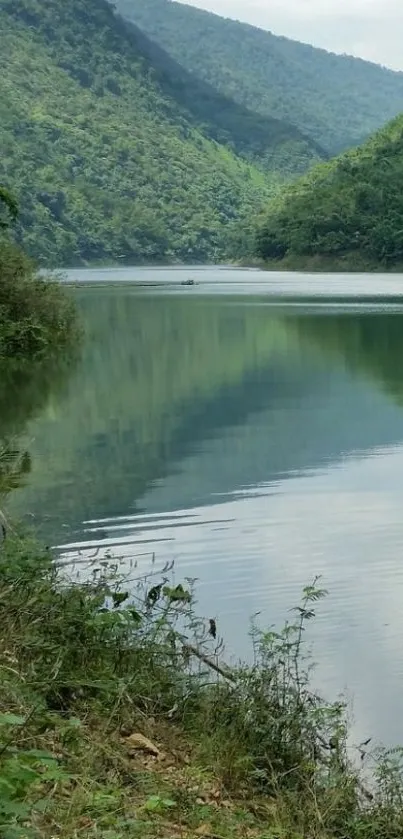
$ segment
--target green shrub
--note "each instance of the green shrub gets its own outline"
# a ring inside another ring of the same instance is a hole
[[[52,754],[46,751],[32,748],[20,748],[15,746],[15,733],[18,729],[23,730],[29,721],[29,717],[10,713],[0,713],[0,834],[3,839],[27,839],[31,836],[39,839],[37,831],[30,830],[25,824],[30,818],[34,811],[41,811],[46,801],[42,796],[44,783],[59,781],[67,777],[60,768],[58,762]]]
[[[57,281],[38,275],[33,263],[13,244],[3,236],[0,240],[0,359],[10,357],[16,359],[32,360],[59,353],[62,348],[69,345],[78,337],[78,333],[75,309],[73,303]]]

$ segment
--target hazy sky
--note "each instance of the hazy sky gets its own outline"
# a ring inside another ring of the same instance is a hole
[[[220,15],[251,23],[265,29],[339,53],[346,53],[361,57],[403,71],[403,0],[183,0],[189,4],[215,12]]]

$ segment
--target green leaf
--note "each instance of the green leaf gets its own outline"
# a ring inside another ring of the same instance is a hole
[[[11,713],[0,713],[0,726],[23,726],[26,722],[26,716],[18,715]]]
[[[125,592],[119,593],[120,592],[116,592],[112,594],[113,605],[115,609],[116,608],[117,608],[121,605],[127,600],[129,596],[129,592]]]
[[[173,588],[166,586],[163,588],[163,592],[164,596],[168,598],[172,602],[191,602],[191,595],[189,591],[185,590],[181,584],[180,584]]]
[[[139,613],[135,608],[132,607],[127,610],[130,615],[131,619],[137,624],[140,624],[142,621],[142,617]]]
[[[78,718],[72,717],[68,720],[67,727],[77,729],[82,728],[82,721]]]
[[[7,792],[14,793],[15,789],[15,785],[8,778],[3,775],[0,775],[0,809],[2,801],[6,799]]]
[[[16,826],[4,825],[0,824],[0,833],[1,839],[31,839],[31,837],[38,837],[37,832],[29,828]]]
[[[0,814],[13,816],[15,818],[25,818],[29,815],[30,809],[28,806],[23,803],[9,799],[3,799],[0,803]]]
[[[27,756],[45,763],[58,763],[57,759],[51,753],[44,751],[35,749],[31,749],[24,752],[24,756]]]
[[[157,795],[151,795],[147,800],[144,806],[146,810],[150,812],[154,812],[160,810],[171,808],[176,806],[176,802],[170,799],[164,799]]]

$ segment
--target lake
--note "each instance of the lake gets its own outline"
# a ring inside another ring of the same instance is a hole
[[[356,739],[373,735],[387,743],[403,742],[403,720],[399,709],[403,688],[403,389],[403,277],[395,275],[341,275],[275,274],[242,269],[164,268],[68,271],[86,329],[82,360],[57,389],[39,382],[43,395],[27,414],[23,435],[33,463],[27,483],[9,498],[12,511],[33,521],[49,544],[58,546],[65,560],[84,570],[95,550],[109,551],[148,572],[154,554],[156,568],[173,561],[176,582],[195,577],[199,613],[216,618],[229,660],[250,655],[249,618],[258,612],[261,625],[282,624],[299,601],[301,588],[319,574],[330,595],[321,603],[310,633],[318,666],[316,681],[330,699],[346,690],[355,722]],[[15,428],[21,434],[21,408]],[[186,287],[180,284],[190,278],[196,284]]]

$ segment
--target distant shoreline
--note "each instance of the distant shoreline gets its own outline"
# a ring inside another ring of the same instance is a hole
[[[79,265],[58,267],[53,269],[42,268],[41,270],[61,274],[68,272],[91,271],[103,271],[136,269],[141,270],[177,270],[182,272],[214,269],[219,270],[250,270],[251,272],[316,274],[403,274],[403,262],[390,266],[375,264],[364,260],[360,261],[357,257],[345,258],[339,260],[314,255],[316,256],[303,258],[290,256],[280,260],[272,260],[268,261],[247,259],[234,262],[202,263],[191,264],[171,262],[121,264],[123,262],[107,263],[86,263]]]

